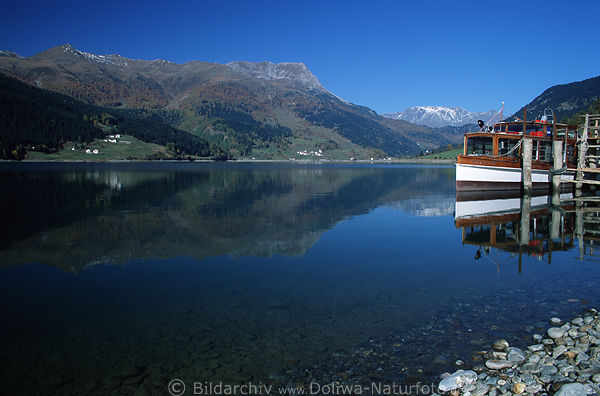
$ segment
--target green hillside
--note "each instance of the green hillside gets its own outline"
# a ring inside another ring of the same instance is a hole
[[[64,143],[69,142],[85,145],[111,134],[118,133],[132,136],[143,142],[169,147],[170,151],[163,151],[166,158],[186,158],[190,156],[207,157],[224,155],[219,146],[211,144],[202,138],[172,127],[161,122],[129,110],[104,108],[86,104],[64,95],[32,87],[14,79],[0,75],[0,159],[24,159],[27,152],[38,152],[46,154],[58,153],[62,148]]]

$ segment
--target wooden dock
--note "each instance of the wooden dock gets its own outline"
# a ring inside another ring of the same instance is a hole
[[[600,172],[599,162],[600,154],[600,114],[586,114],[583,129],[577,141],[578,149],[578,159],[577,168],[570,168],[566,170],[575,172],[576,175],[574,180],[560,180],[563,182],[570,182],[575,183],[576,189],[581,189],[582,185],[600,185],[600,181],[597,177]]]

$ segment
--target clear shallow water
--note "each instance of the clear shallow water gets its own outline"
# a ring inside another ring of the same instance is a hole
[[[405,381],[412,378],[428,380],[453,367],[456,358],[475,365],[472,354],[502,335],[515,345],[527,345],[533,332],[541,332],[551,315],[572,316],[589,306],[599,305],[597,261],[579,260],[577,248],[553,252],[550,265],[547,256],[523,255],[520,273],[517,255],[493,249],[476,260],[477,245],[462,244],[462,230],[455,225],[454,167],[392,166],[321,166],[170,164],[67,165],[3,164],[0,170],[2,204],[0,211],[3,227],[0,248],[0,305],[4,318],[0,333],[0,381],[3,393],[34,391],[45,393],[164,393],[169,380],[243,382],[331,381],[337,374],[361,380]],[[541,211],[531,223],[542,227],[551,214]]]

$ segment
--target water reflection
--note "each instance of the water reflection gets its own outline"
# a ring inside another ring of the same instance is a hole
[[[244,166],[239,167],[199,166],[182,164],[158,171],[139,165],[117,170],[109,166],[98,166],[92,170],[84,168],[40,170],[36,169],[0,172],[0,183],[12,187],[3,192],[0,213],[3,223],[13,225],[2,230],[2,266],[21,265],[28,262],[45,263],[73,273],[97,263],[121,264],[133,259],[187,256],[198,259],[218,255],[271,257],[275,255],[300,256],[318,241],[323,232],[330,229],[340,220],[365,213],[381,205],[403,202],[409,209],[423,210],[423,204],[417,197],[446,195],[446,209],[453,193],[452,169],[407,168],[402,173],[392,168]],[[435,210],[436,201],[431,201],[428,210]]]
[[[90,394],[163,394],[170,379],[281,382],[378,381],[404,383],[410,378],[426,381],[455,368],[455,360],[474,363],[473,350],[483,349],[500,336],[521,347],[546,325],[548,315],[563,316],[599,302],[597,265],[572,260],[573,251],[553,250],[552,265],[538,265],[537,257],[523,253],[523,274],[481,265],[474,257],[480,246],[464,247],[454,221],[470,221],[490,212],[484,210],[467,215],[455,201],[454,168],[394,166],[389,167],[165,164],[121,165],[58,165],[10,169],[11,165],[0,165],[0,182],[11,187],[2,190],[0,212],[3,223],[12,225],[3,229],[0,262],[0,309],[6,319],[0,329],[0,382],[5,393]],[[549,234],[556,246],[564,236],[566,248],[570,240],[569,208],[549,209],[547,216],[561,215],[558,238],[553,237],[554,219],[538,220],[538,205],[535,197],[530,204],[530,220],[522,222],[521,203],[517,198],[518,216],[495,224],[496,241],[519,242],[524,249],[539,236]],[[478,236],[490,246],[491,226]],[[474,230],[494,222],[467,225]],[[497,197],[496,209],[507,197]]]
[[[482,192],[470,193],[456,193],[455,226],[462,230],[462,244],[477,247],[474,254],[475,260],[484,259],[496,263],[499,272],[501,265],[500,252],[508,252],[508,262],[514,257],[518,257],[518,272],[522,272],[522,259],[524,255],[551,263],[553,251],[566,251],[575,247],[575,217],[572,193],[549,195],[522,196],[517,192]]]

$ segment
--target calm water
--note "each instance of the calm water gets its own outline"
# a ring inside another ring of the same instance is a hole
[[[282,383],[308,380],[327,381],[342,377],[396,381],[419,378],[428,379],[453,368],[456,358],[477,365],[473,351],[484,349],[500,335],[516,345],[527,345],[532,334],[542,331],[551,315],[569,317],[600,302],[598,262],[588,254],[581,261],[568,211],[561,214],[561,236],[552,243],[554,251],[546,254],[548,242],[535,242],[536,237],[549,232],[553,212],[532,206],[531,240],[522,250],[520,261],[513,244],[520,219],[508,216],[493,225],[455,222],[454,168],[414,166],[321,166],[170,164],[65,165],[6,164],[0,165],[2,237],[0,241],[0,389],[2,393],[79,394],[165,394],[169,380]],[[495,239],[506,242],[504,251],[482,247],[496,225]]]

